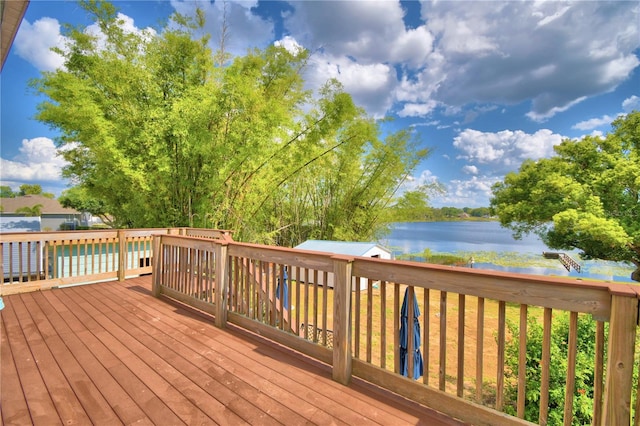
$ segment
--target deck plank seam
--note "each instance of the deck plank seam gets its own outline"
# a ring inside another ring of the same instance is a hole
[[[179,347],[176,343],[180,343],[170,336],[165,334],[163,329],[156,327],[153,334],[147,331],[142,335],[137,333],[134,337],[140,341],[147,340],[144,344],[150,350],[157,354],[160,359],[167,359],[167,350],[175,355],[172,356],[177,357],[190,365],[221,386],[225,386],[225,384],[210,374],[197,364],[187,359],[185,355],[178,352],[172,348]],[[108,293],[104,293],[100,299],[103,302],[109,301],[110,308],[115,314],[117,311],[122,321],[126,320],[121,311],[125,313],[132,314],[137,320],[139,324],[146,324],[146,328],[153,327],[156,322],[145,321],[144,318],[140,318],[139,311],[126,310],[125,303],[116,304],[115,300],[111,299]],[[189,377],[183,370],[177,369],[178,371],[212,397],[217,399],[217,396],[208,389],[201,383],[197,383],[193,377]],[[157,342],[163,346],[159,348],[150,346]],[[140,331],[142,327],[133,327],[132,331]],[[168,342],[162,338],[163,334],[172,341]],[[265,411],[256,406],[257,410],[266,415]],[[244,399],[247,403],[251,404],[251,401]],[[235,413],[241,417],[243,413]],[[224,401],[219,402],[224,405]],[[262,419],[263,423],[267,419]],[[130,304],[130,308],[134,306]],[[197,352],[193,351],[194,355]]]
[[[87,327],[86,320],[77,315],[80,313],[76,310],[67,309],[67,316],[71,315],[76,318],[76,321],[83,325],[83,329],[74,331],[81,343],[103,367],[115,382],[152,422],[157,423],[154,419],[170,421],[172,417],[168,414],[175,416],[175,420],[179,419],[173,411],[163,412],[164,402],[151,391],[146,384],[135,375],[98,337],[95,333],[96,329],[95,324],[91,329]],[[66,292],[58,292],[52,291],[60,302],[69,308],[70,299]],[[143,401],[142,398],[146,391],[153,396]],[[131,381],[134,376],[136,380]]]
[[[153,392],[156,397],[162,401],[166,399],[157,392],[160,392],[170,400],[173,406],[167,406],[186,424],[195,423],[201,424],[204,416],[214,423],[214,420],[191,401],[169,380],[162,376],[155,367],[133,350],[138,343],[130,334],[112,321],[107,314],[84,297],[83,291],[77,287],[68,289],[72,294],[85,301],[79,304],[88,316],[90,307],[94,308],[101,313],[94,318],[103,329],[96,337],[115,354],[114,350],[124,354],[117,357],[135,367],[132,373]],[[138,372],[139,367],[142,371]]]
[[[329,401],[324,401],[325,403],[317,408],[322,409],[326,406],[328,402],[335,407],[336,405],[349,409],[353,407],[349,402],[354,400],[346,401],[343,399],[335,399],[333,392],[319,393],[317,394],[323,398],[329,398]],[[310,385],[311,388],[316,389],[315,384],[319,384],[315,374],[309,373],[303,378],[299,378],[295,381],[300,385],[304,387],[308,386],[310,380],[315,382]],[[336,389],[337,390],[344,391],[343,386],[331,380],[330,380],[328,386]],[[356,392],[354,398],[358,398],[366,404],[373,402],[372,399],[362,399],[362,393]],[[324,368],[322,374],[324,377],[330,378],[330,371],[327,366],[322,365]],[[375,421],[375,419],[371,418],[364,419],[361,418],[357,419],[350,419],[347,421],[363,421],[367,420],[371,421]],[[300,366],[304,366],[308,365],[308,357],[307,359],[298,361]],[[221,337],[226,340],[231,338],[226,334]],[[120,283],[120,286],[124,289],[126,289],[125,283]],[[227,345],[232,351],[235,347]],[[399,413],[388,413],[391,415],[396,415]],[[301,369],[302,374],[306,372]],[[326,386],[324,382],[322,386]],[[268,378],[273,380],[273,377]]]

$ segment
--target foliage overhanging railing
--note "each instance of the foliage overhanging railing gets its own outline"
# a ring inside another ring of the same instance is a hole
[[[639,296],[632,284],[590,283],[561,279],[337,255],[211,239],[165,235],[154,238],[153,252],[162,260],[154,263],[154,295],[164,294],[213,314],[218,327],[231,322],[333,365],[333,379],[346,384],[353,374],[472,424],[531,424],[523,419],[530,406],[525,397],[532,391],[539,393],[539,408],[534,422],[541,424],[576,424],[585,420],[574,415],[574,400],[581,396],[592,401],[591,416],[595,425],[628,424],[637,407],[631,408]],[[552,326],[567,314],[569,330],[564,343],[567,353],[563,362],[561,398],[552,383],[557,372],[552,353]],[[595,352],[593,378],[591,388],[576,388],[576,360],[586,351]],[[541,350],[538,361],[528,351],[528,330],[540,323],[541,327]],[[402,352],[413,353],[420,349],[425,369],[416,381],[402,376],[401,371],[413,372],[420,358],[402,357]],[[577,341],[583,319],[596,322],[589,346]],[[406,311],[407,324],[419,323],[420,327],[402,327],[401,307],[405,296],[410,307],[414,298],[418,309]],[[515,356],[515,364],[507,362],[508,353]]]
[[[0,275],[3,279],[0,285],[0,296],[67,285],[114,280],[123,280],[128,277],[151,273],[151,242],[153,235],[170,234],[218,238],[230,238],[230,232],[225,231],[187,228],[166,228],[162,229],[133,229],[43,232],[0,233]]]

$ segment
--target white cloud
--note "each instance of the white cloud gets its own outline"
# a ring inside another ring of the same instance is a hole
[[[438,182],[438,177],[431,172],[433,171],[427,170],[423,170],[417,178],[415,179],[418,185],[428,185],[433,184]]]
[[[623,101],[622,106],[623,110],[625,113],[629,113],[633,111],[633,110],[640,111],[640,97],[633,95]]]
[[[406,117],[431,115],[434,104],[450,111],[471,104],[517,104],[530,101],[531,109],[527,115],[532,120],[543,121],[590,97],[613,90],[628,78],[640,64],[636,49],[640,48],[639,9],[637,2],[586,2],[582,1],[544,2],[493,1],[489,2],[421,2],[423,24],[408,29],[403,22],[404,11],[399,1],[339,1],[331,2],[291,1],[284,16],[283,38],[278,42],[290,48],[303,46],[313,52],[312,61],[318,69],[310,71],[311,86],[316,88],[330,76],[337,77],[358,103],[377,118],[393,110]],[[171,4],[179,13],[194,16],[196,6],[204,10],[207,20],[205,31],[211,35],[211,47],[217,49],[223,22],[227,25],[225,49],[233,55],[244,55],[250,47],[265,47],[274,41],[276,22],[255,13],[256,1],[171,0]],[[48,51],[51,46],[64,46],[57,19],[43,18],[34,23],[24,22],[16,40],[17,53],[42,70],[53,70],[62,65],[62,58]],[[125,29],[137,31],[132,18],[119,14]]]
[[[272,43],[274,38],[274,23],[266,20],[253,13],[251,9],[258,5],[257,0],[247,1],[219,1],[211,2],[207,0],[188,0],[184,1],[178,0],[170,0],[171,4],[176,11],[187,16],[195,16],[196,7],[203,10],[206,18],[206,25],[204,29],[211,37],[211,46],[214,51],[219,48],[223,25],[226,24],[225,51],[235,56],[245,55],[248,49],[256,47],[263,48]]]
[[[572,128],[583,131],[590,130],[603,126],[608,126],[615,119],[608,115],[598,118],[593,118],[588,120],[582,121],[572,126]]]
[[[453,180],[447,183],[446,192],[443,194],[434,196],[431,201],[434,206],[441,207],[445,206],[460,207],[487,207],[492,196],[491,186],[503,178],[502,177],[474,176],[467,180]]]
[[[45,182],[56,183],[62,181],[61,172],[62,168],[66,165],[66,161],[61,157],[57,155],[57,149],[51,139],[44,137],[40,137],[32,139],[23,139],[22,145],[19,149],[20,154],[12,159],[1,158],[0,177],[3,182],[18,182],[22,183],[31,182]]]
[[[427,103],[417,104],[410,103],[406,103],[398,113],[398,116],[403,117],[424,117],[428,115],[436,108],[437,104],[435,101],[428,101]]]
[[[292,2],[295,12],[286,17],[285,25],[294,37],[312,50],[321,48],[330,55],[355,57],[360,62],[367,64],[376,63],[403,62],[413,66],[422,66],[424,59],[432,50],[433,36],[423,27],[406,30],[403,20],[404,11],[398,1],[336,1],[329,4],[322,2],[305,2]]]
[[[464,105],[475,102],[482,103],[515,104],[527,101],[531,102],[531,110],[528,115],[533,120],[542,121],[573,106],[586,98],[611,91],[627,79],[640,64],[636,53],[640,45],[639,7],[637,2],[584,2],[580,1],[558,2],[445,2],[422,2],[422,16],[427,24],[427,29],[436,37],[435,52],[442,55],[443,60],[436,75],[430,76],[426,67],[420,78],[415,80],[414,91],[449,105]]]
[[[544,16],[537,24],[538,27],[540,27],[548,24],[554,21],[559,18],[567,12],[570,8],[571,7],[567,6],[551,14],[553,15],[545,16],[540,13],[541,16]]]
[[[628,78],[640,62],[635,53],[640,46],[640,35],[637,24],[639,7],[631,2],[509,2],[422,2],[422,18],[425,24],[413,29],[405,29],[399,2],[331,2],[330,8],[320,2],[293,2],[295,10],[285,21],[286,27],[299,42],[314,51],[322,52],[329,65],[338,65],[346,59],[354,63],[367,65],[382,64],[394,70],[393,81],[379,87],[367,86],[376,93],[364,97],[365,88],[359,93],[362,99],[385,99],[375,104],[376,114],[384,106],[391,106],[390,99],[397,104],[392,107],[402,116],[427,116],[433,112],[432,105],[439,105],[452,111],[469,104],[513,104],[531,102],[528,118],[540,122],[566,110],[592,96],[611,91]]]
[[[635,110],[640,110],[640,97],[633,95],[624,100],[621,105],[623,111],[616,116],[605,115],[601,117],[582,121],[572,126],[573,129],[585,131],[599,128],[600,127],[608,127],[615,119],[621,115],[627,114]],[[592,132],[592,136],[604,134],[600,130]]]
[[[329,4],[321,2],[292,2],[294,12],[285,17],[284,26],[298,42],[313,52],[312,86],[316,87],[331,77],[337,78],[353,97],[355,102],[377,118],[385,115],[393,106],[396,96],[399,67],[406,71],[422,69],[428,62],[433,50],[434,37],[424,26],[410,29],[405,28],[402,8],[399,2],[385,1],[336,1]],[[410,106],[404,111],[414,110],[410,114],[415,114],[415,107]],[[427,99],[415,104],[428,104]],[[406,91],[399,91],[402,96]]]
[[[506,130],[494,133],[477,131],[472,129],[466,129],[454,138],[453,146],[461,152],[456,158],[489,166],[493,175],[517,168],[526,159],[536,159],[553,156],[553,146],[558,144],[562,141],[563,137],[546,129],[542,129],[533,134],[528,134],[520,130],[516,131]]]
[[[378,118],[393,110],[405,117],[430,116],[438,105],[449,111],[464,111],[461,107],[471,104],[511,105],[530,101],[531,109],[526,116],[535,121],[543,121],[592,96],[614,90],[640,63],[635,51],[640,47],[640,34],[638,30],[638,5],[633,2],[521,2],[503,1],[481,2],[421,2],[423,24],[408,29],[403,22],[404,11],[399,1],[337,1],[329,3],[305,1],[290,2],[284,17],[283,38],[279,42],[288,47],[303,46],[313,52],[307,77],[309,88],[317,88],[329,78],[337,78],[358,104]],[[254,13],[255,1],[238,1],[220,2],[171,0],[176,11],[192,16],[196,6],[202,7],[207,17],[207,30],[212,36],[212,48],[216,48],[225,13],[228,26],[227,50],[234,55],[243,55],[249,47],[263,47],[271,43],[275,34],[275,23]]]
[[[52,47],[64,48],[65,42],[65,38],[60,32],[61,26],[57,20],[49,17],[44,17],[31,24],[26,20],[23,21],[16,36],[14,44],[15,50],[18,56],[30,63],[40,71],[53,71],[62,66],[64,62],[64,58],[57,53],[51,51]]]
[[[116,17],[119,27],[123,29],[126,34],[134,34],[144,36],[146,40],[153,37],[158,33],[152,28],[147,28],[142,30],[136,27],[134,19],[122,13],[118,13]],[[98,24],[94,23],[86,27],[85,33],[89,34],[96,38],[96,44],[99,49],[103,49],[106,44],[106,37]]]
[[[393,100],[391,96],[392,89],[396,83],[393,68],[385,64],[372,64],[368,65],[359,63],[347,57],[333,57],[329,55],[319,53],[311,57],[311,64],[307,73],[307,82],[313,89],[321,86],[329,79],[334,78],[341,82],[344,88],[353,98],[356,104],[366,109],[368,113],[378,117],[384,116],[392,104]]]
[[[50,49],[55,48],[66,50],[66,44],[69,40],[61,34],[61,26],[56,18],[44,17],[31,24],[26,20],[21,24],[14,43],[17,54],[41,71],[54,71],[64,65],[64,57]],[[141,30],[135,26],[134,20],[130,17],[118,12],[117,17],[121,27],[127,33],[133,33],[153,37],[156,33],[154,29],[148,28]],[[96,37],[98,49],[104,47],[106,39],[98,24],[90,24],[85,30],[86,33]]]
[[[294,38],[289,36],[285,36],[282,40],[275,41],[274,44],[275,46],[282,47],[287,50],[290,54],[296,55],[304,49]]]
[[[432,173],[433,172],[427,169],[420,172],[419,176],[408,176],[402,186],[401,191],[409,191],[414,190],[423,185],[430,186],[438,183],[438,177]]]
[[[555,106],[548,108],[544,109],[544,112],[540,113],[536,112],[536,106],[543,104],[550,104],[554,101],[553,97],[546,94],[543,94],[533,99],[533,109],[525,115],[532,120],[538,122],[543,122],[552,117],[558,113],[563,112],[569,109],[573,106],[587,99],[587,97],[580,97],[561,106]]]
[[[466,174],[477,175],[479,172],[478,167],[474,165],[465,165],[464,167],[463,165],[462,171]]]

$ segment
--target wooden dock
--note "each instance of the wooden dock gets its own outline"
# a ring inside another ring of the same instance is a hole
[[[572,268],[579,273],[581,272],[581,265],[571,257],[565,253],[559,252],[543,252],[543,257],[550,259],[558,259],[568,272]]]

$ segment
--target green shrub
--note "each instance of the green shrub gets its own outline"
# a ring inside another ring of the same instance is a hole
[[[578,315],[577,342],[578,349],[576,358],[575,387],[573,405],[573,425],[592,424],[593,408],[596,322],[588,315]],[[553,317],[551,335],[548,421],[548,425],[561,425],[563,421],[566,377],[568,355],[569,313],[561,313]],[[540,409],[541,360],[542,356],[543,327],[539,318],[528,317],[527,336],[526,378],[525,419],[537,423]],[[507,342],[505,358],[506,359],[505,412],[515,415],[517,398],[518,351],[519,325],[509,320],[507,325],[512,338]]]

